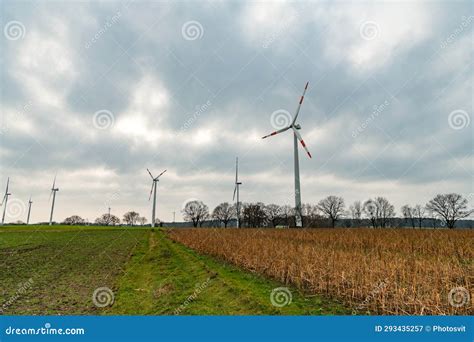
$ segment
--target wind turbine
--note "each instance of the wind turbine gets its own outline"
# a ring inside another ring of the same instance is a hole
[[[237,224],[237,228],[240,228],[240,211],[239,192],[239,187],[242,183],[238,181],[238,157],[236,157],[236,167],[235,186],[233,195],[233,199],[234,201],[237,194],[236,208]]]
[[[304,96],[308,87],[309,82],[307,82],[297,108],[296,113],[291,124],[287,127],[283,128],[261,138],[264,139],[278,134],[288,130],[292,128],[294,139],[294,161],[295,195],[295,219],[296,227],[302,227],[301,200],[300,182],[299,169],[298,146],[298,139],[310,158],[312,157],[302,137],[298,131],[302,127],[296,123],[300,109],[304,99]]]
[[[4,208],[2,218],[2,225],[4,224],[5,216],[7,207],[8,197],[12,194],[8,192],[9,190],[9,178],[8,178],[5,192],[4,197],[3,197],[1,205],[5,204],[4,205]]]
[[[153,191],[153,200],[152,217],[152,221],[151,226],[154,227],[155,227],[155,222],[156,202],[156,193],[157,183],[159,180],[160,176],[164,174],[167,170],[165,170],[158,175],[157,177],[153,177],[153,176],[148,168],[147,170],[149,174],[152,179],[152,186],[150,191],[149,200],[150,200]]]
[[[28,202],[29,207],[28,208],[27,220],[26,224],[28,225],[29,223],[31,208],[32,203],[33,203],[31,199],[31,195],[30,198]]]
[[[53,215],[55,202],[56,192],[59,191],[59,188],[55,188],[55,186],[56,176],[55,176],[51,190],[50,197],[51,200],[51,195],[53,196],[50,217],[49,225],[51,226],[52,224]]]

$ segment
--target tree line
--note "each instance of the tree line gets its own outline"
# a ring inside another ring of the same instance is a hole
[[[337,222],[343,219],[351,219],[345,222],[351,226],[364,226],[368,224],[374,228],[383,228],[393,226],[393,221],[396,216],[395,208],[386,197],[377,197],[369,199],[364,202],[356,201],[347,208],[342,197],[332,195],[323,199],[316,204],[302,204],[303,227],[335,227]],[[439,194],[424,205],[419,204],[412,206],[407,204],[401,207],[401,212],[404,220],[414,228],[424,226],[424,222],[428,220],[433,224],[439,223],[443,226],[452,229],[458,220],[468,217],[474,211],[468,209],[468,201],[460,194],[451,193],[449,194]],[[265,204],[261,202],[254,203],[241,203],[240,223],[246,227],[260,227],[295,226],[294,208],[289,205]],[[210,214],[208,206],[201,201],[195,200],[187,203],[183,210],[183,217],[195,227],[214,222],[220,226],[227,227],[229,223],[237,218],[236,206],[226,202],[219,204]]]
[[[303,227],[335,227],[338,222],[344,219],[345,226],[370,226],[374,228],[392,227],[396,214],[395,208],[386,197],[371,198],[363,202],[357,200],[347,208],[342,197],[332,195],[323,199],[316,204],[302,204]],[[468,217],[473,211],[468,208],[468,200],[459,194],[451,193],[447,194],[439,194],[424,205],[417,204],[413,206],[407,204],[400,207],[403,220],[413,228],[426,226],[426,221],[435,227],[439,225],[452,229],[458,220]],[[240,203],[240,221],[242,227],[276,227],[281,226],[288,227],[295,226],[294,208],[289,205],[265,204],[261,202],[249,203]],[[186,203],[182,211],[184,220],[196,227],[212,225],[216,226],[227,227],[237,219],[236,205],[224,202],[216,206],[211,212],[206,204],[198,200],[194,200]],[[134,211],[129,211],[123,215],[122,222],[117,216],[110,214],[104,214],[95,220],[96,225],[117,225],[122,223],[131,226],[147,224],[147,219]],[[85,220],[76,215],[64,219],[63,224],[86,224]],[[161,222],[158,218],[155,223],[159,225]]]
[[[133,211],[129,211],[124,214],[122,220],[118,217],[112,214],[106,213],[102,215],[95,220],[95,224],[108,226],[110,225],[114,226],[123,223],[127,225],[134,226],[139,224],[144,226],[148,220],[137,212]],[[67,225],[80,225],[87,224],[86,220],[81,217],[77,215],[73,215],[67,218],[61,223]],[[160,219],[156,219],[156,223],[160,223]]]

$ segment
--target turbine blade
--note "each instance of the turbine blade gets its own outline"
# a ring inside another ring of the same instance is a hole
[[[150,201],[153,190],[155,183],[155,181],[152,181],[152,185],[149,196],[149,201]]]
[[[299,114],[301,106],[303,102],[306,91],[308,87],[309,82],[307,82],[305,86],[304,90],[299,102],[296,113],[293,120],[292,125],[294,125]]]
[[[238,179],[238,157],[236,157],[236,169],[235,182],[237,185]]]
[[[9,186],[9,176],[7,179],[7,182],[5,194],[8,194]]]
[[[293,127],[292,126],[294,133],[307,153],[310,158],[312,158],[311,154],[307,148],[305,143],[302,137],[297,130]]]
[[[165,169],[164,171],[159,174],[156,178],[157,179],[164,174],[167,170]]]
[[[233,196],[233,200],[234,202],[235,198],[237,188],[237,184],[236,184],[234,189]]]
[[[0,205],[1,206],[3,206],[4,200],[5,202],[6,195],[6,193],[2,199],[2,201]]]
[[[287,126],[289,127],[283,128],[281,129],[273,132],[261,138],[263,139],[268,138],[268,137],[276,135],[280,133],[284,132],[290,128],[292,126]]]
[[[51,190],[49,198],[49,201],[51,201],[51,197],[54,191],[52,190]]]
[[[147,169],[147,170],[151,178],[154,179],[154,176],[153,178],[152,174],[148,168]]]
[[[58,175],[55,175],[53,182],[52,189],[56,188],[55,187],[55,185],[56,177]]]

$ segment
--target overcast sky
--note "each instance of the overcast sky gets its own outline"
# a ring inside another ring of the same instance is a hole
[[[167,168],[158,186],[157,216],[165,221],[181,217],[182,204],[197,197],[212,208],[222,201],[232,201],[235,157],[240,156],[241,200],[293,205],[293,138],[290,131],[262,141],[261,137],[282,126],[293,115],[306,81],[310,84],[299,117],[301,132],[314,158],[309,159],[300,147],[302,201],[315,203],[327,195],[343,196],[347,204],[383,194],[399,209],[402,204],[423,204],[438,193],[459,192],[474,202],[473,161],[473,39],[474,13],[471,1],[388,2],[376,4],[372,2],[280,2],[200,1],[166,2],[2,1],[1,22],[1,124],[0,128],[1,192],[10,176],[10,199],[6,221],[26,220],[27,200],[33,196],[32,222],[49,220],[49,193],[55,173],[58,187],[56,221],[75,213],[92,221],[110,207],[120,218],[125,211],[134,209],[151,220],[151,203],[147,200],[151,182],[146,167],[156,174]]]

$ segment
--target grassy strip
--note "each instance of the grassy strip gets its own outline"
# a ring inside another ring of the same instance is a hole
[[[161,230],[150,231],[148,241],[143,240],[137,247],[127,266],[125,275],[118,281],[118,289],[114,306],[104,310],[104,314],[171,314],[194,315],[277,315],[281,314],[290,315],[345,314],[349,312],[340,304],[323,299],[318,296],[306,297],[293,288],[290,288],[292,299],[291,303],[282,307],[273,306],[269,296],[274,288],[282,287],[279,283],[266,279],[256,274],[245,272],[231,265],[197,253],[182,245],[169,240]]]

